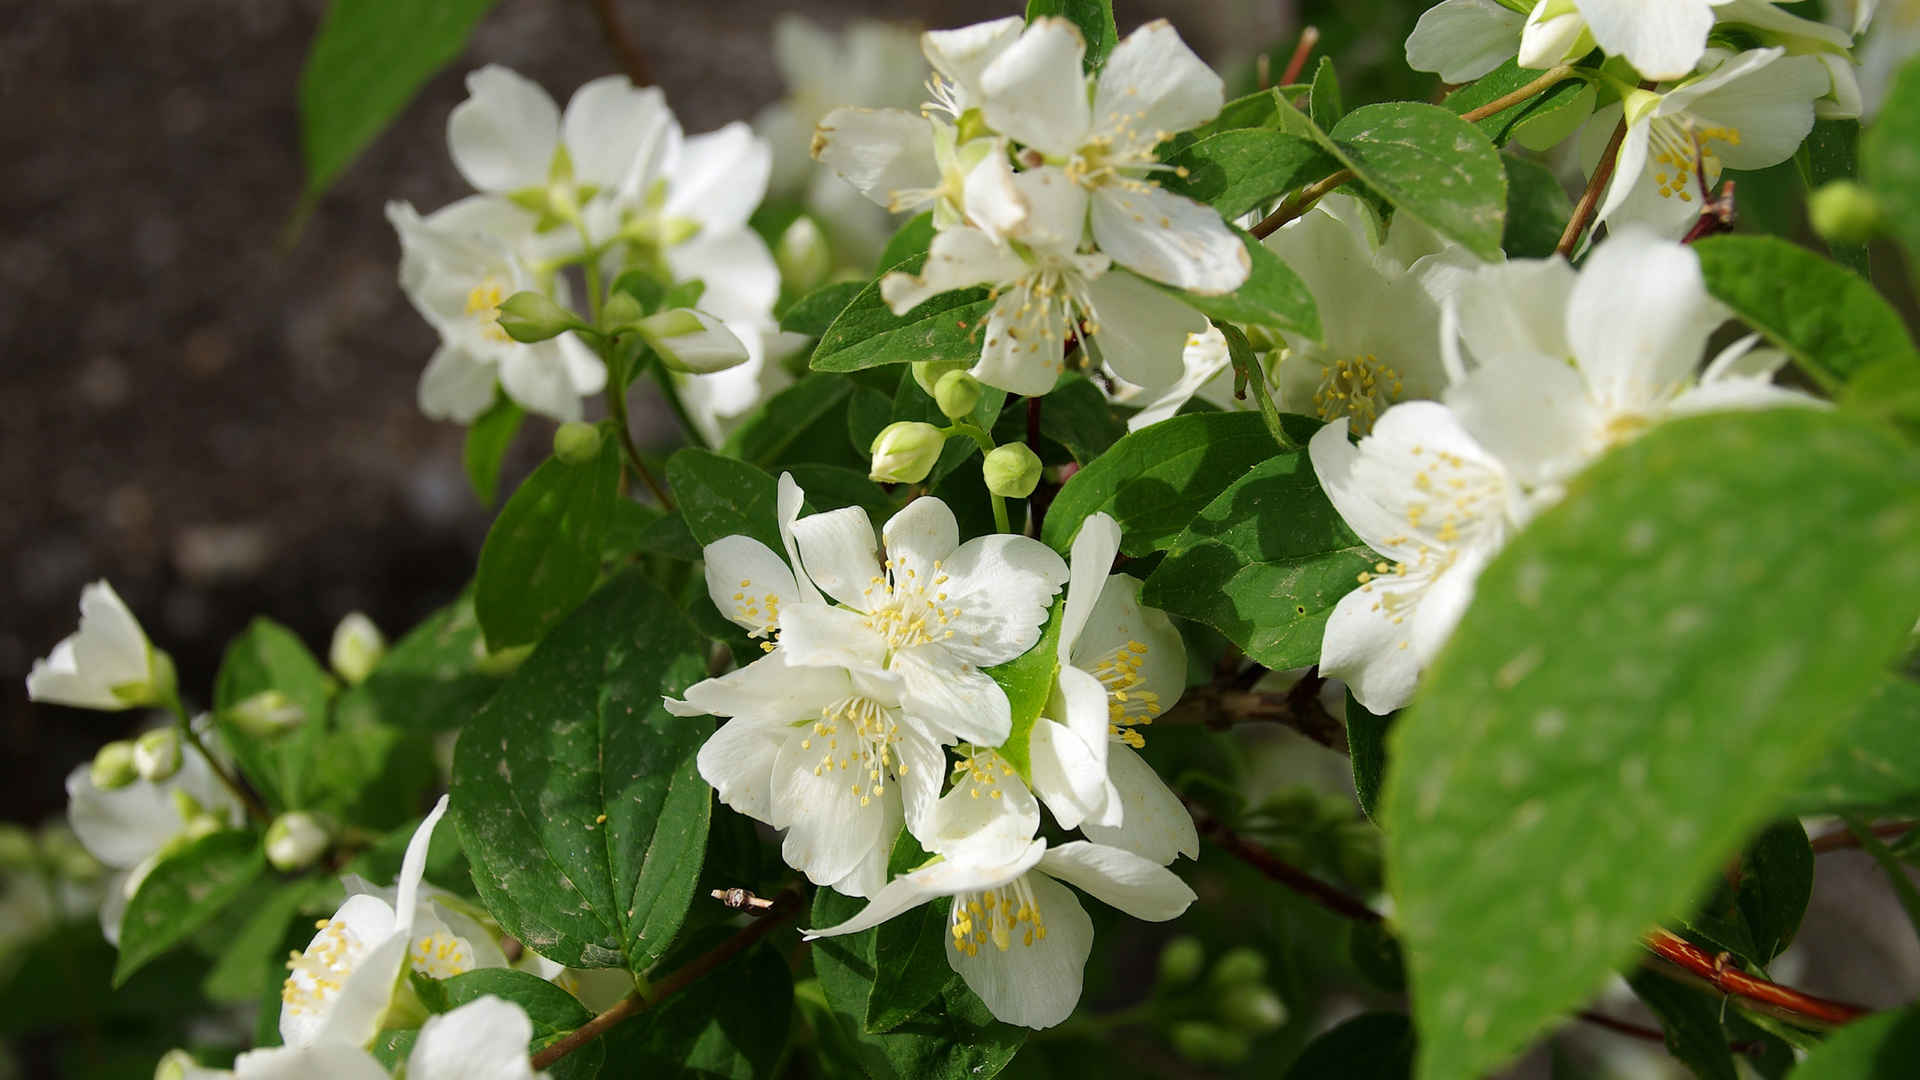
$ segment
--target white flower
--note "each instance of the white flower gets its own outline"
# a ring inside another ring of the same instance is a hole
[[[787,91],[784,98],[761,111],[754,124],[767,138],[773,150],[773,189],[791,193],[806,187],[814,175],[809,159],[815,125],[833,108],[845,106],[906,108],[917,101],[928,73],[913,33],[904,26],[857,18],[836,35],[804,16],[785,11],[773,23],[773,60]]]
[[[792,664],[886,669],[901,679],[901,708],[939,734],[986,746],[999,746],[1011,732],[1010,706],[1004,691],[980,668],[1013,660],[1036,643],[1052,597],[1067,577],[1060,557],[1032,538],[997,533],[960,543],[953,512],[938,498],[921,497],[889,519],[879,542],[865,511],[855,507],[800,518],[792,527],[805,577],[840,605],[782,602],[778,617],[779,644]]]
[[[1235,379],[1228,345],[1224,336],[1217,328],[1209,327],[1204,333],[1190,333],[1181,355],[1183,372],[1179,380],[1128,419],[1128,428],[1135,431],[1178,414],[1183,406],[1196,397],[1220,410],[1243,411],[1258,407],[1252,398],[1239,399],[1234,396]],[[1277,390],[1269,378],[1268,386],[1270,394]],[[1262,364],[1263,374],[1268,365]]]
[[[600,392],[607,376],[602,361],[570,332],[534,345],[513,341],[499,324],[499,304],[518,291],[551,287],[559,292],[560,278],[543,282],[535,267],[547,256],[560,254],[569,240],[565,232],[543,237],[534,231],[534,217],[500,197],[473,195],[423,218],[406,202],[390,202],[386,211],[402,242],[401,284],[412,304],[439,334],[442,342],[423,373],[417,394],[421,410],[433,418],[469,423],[492,405],[496,382],[516,402],[534,412],[563,421],[581,417],[580,397]]]
[[[1407,402],[1387,410],[1357,448],[1349,442],[1345,417],[1316,431],[1308,446],[1313,467],[1329,500],[1355,534],[1383,557],[1337,605],[1326,623],[1319,669],[1327,676],[1345,680],[1357,701],[1374,713],[1383,715],[1408,704],[1419,674],[1442,646],[1469,602],[1478,573],[1516,527],[1519,491],[1501,462],[1476,443],[1446,406],[1432,402]]]
[[[981,71],[982,110],[988,124],[1061,166],[1066,179],[1090,193],[1090,230],[1100,252],[1145,277],[1199,293],[1226,293],[1244,284],[1252,265],[1241,242],[1210,207],[1165,191],[1146,178],[1159,168],[1152,149],[1173,135],[1205,123],[1217,115],[1224,101],[1223,81],[1189,49],[1168,22],[1159,19],[1134,31],[1116,47],[1101,71],[1090,102],[1082,66],[1086,47],[1078,29],[1064,18],[1037,19]]]
[[[924,849],[933,854],[970,853],[973,858],[994,861],[1017,857],[1031,846],[1040,825],[1039,804],[1013,767],[996,750],[977,746],[963,746],[951,771],[952,785],[911,832]]]
[[[66,778],[68,800],[67,817],[75,836],[91,855],[113,871],[106,880],[99,913],[104,937],[116,945],[127,904],[148,873],[165,857],[196,836],[243,823],[244,811],[199,752],[183,753],[179,770],[163,782],[138,781],[110,790],[94,785],[89,764],[78,765]],[[199,725],[210,727],[203,717]]]
[[[1035,788],[1063,829],[1081,828],[1091,840],[1130,851],[1160,864],[1198,855],[1198,832],[1180,800],[1135,750],[1145,744],[1139,730],[1177,701],[1186,684],[1186,652],[1180,635],[1166,616],[1139,604],[1140,581],[1126,574],[1107,574],[1120,543],[1120,529],[1109,515],[1098,513],[1087,517],[1074,541],[1058,646],[1059,669],[1049,703],[1033,730],[1029,752]]]
[[[677,132],[658,88],[637,89],[625,76],[608,76],[583,84],[569,101],[564,117],[550,96],[534,82],[506,68],[491,64],[467,75],[468,97],[449,114],[447,140],[453,162],[464,178],[478,191],[503,195],[544,194],[551,185],[571,198],[572,184],[583,184],[629,199],[639,198],[642,184]]]
[[[1557,498],[1564,482],[1600,453],[1670,416],[1720,409],[1812,404],[1814,399],[1771,385],[1770,376],[1786,357],[1772,350],[1751,349],[1751,337],[1728,348],[1701,373],[1701,360],[1709,338],[1730,313],[1708,294],[1695,252],[1639,229],[1622,229],[1600,244],[1577,274],[1561,259],[1517,262],[1484,270],[1463,284],[1449,308],[1448,330],[1441,340],[1455,378],[1444,398],[1479,443],[1507,463],[1514,477],[1530,494],[1531,509]]]
[[[36,660],[26,680],[30,700],[82,708],[117,710],[157,703],[173,690],[170,661],[152,647],[136,619],[108,582],[101,580],[83,588],[80,599],[81,621],[77,631],[57,644],[47,657]]]
[[[808,939],[859,932],[940,896],[953,898],[947,947],[949,963],[1000,1021],[1044,1029],[1062,1022],[1072,1013],[1081,993],[1084,969],[1092,944],[1092,923],[1067,883],[1132,916],[1162,922],[1182,914],[1196,895],[1168,869],[1127,851],[1079,840],[1052,848],[1036,839],[1010,859],[998,843],[952,847],[942,858],[886,884],[859,914],[837,926],[808,931]]]
[[[1626,95],[1627,132],[1598,219],[1642,222],[1676,239],[1697,219],[1700,207],[1695,198],[1703,178],[1709,190],[1717,184],[1722,169],[1755,170],[1778,164],[1792,156],[1814,124],[1814,100],[1828,93],[1833,83],[1826,67],[1812,56],[1789,56],[1779,47],[1751,50],[1727,60],[1709,74],[1664,92],[1633,90]],[[1588,130],[1601,139],[1613,130],[1621,114],[1610,107],[1597,112]]]
[[[410,840],[391,901],[375,892],[352,893],[331,918],[319,921],[318,932],[303,952],[288,962],[290,973],[283,986],[279,1029],[286,1044],[297,1048],[332,1043],[363,1047],[396,1011],[396,996],[407,999],[406,974],[409,970],[442,979],[479,967],[483,958],[493,966],[505,964],[489,934],[481,933],[478,940],[459,934],[436,906],[421,899],[422,882],[431,834],[448,806],[444,795]]]
[[[1067,179],[1062,169],[1046,166],[1014,175],[1010,181],[1021,197],[1022,213],[1007,235],[1018,244],[1000,243],[980,228],[954,227],[937,233],[921,275],[889,274],[880,282],[883,297],[898,315],[941,293],[984,283],[999,293],[981,334],[982,354],[970,372],[983,383],[1032,397],[1050,392],[1062,370],[1066,337],[1083,319],[1099,358],[1124,380],[1157,393],[1178,380],[1180,351],[1188,335],[1206,329],[1206,320],[1194,309],[1127,273],[1110,270],[1107,255],[1078,251],[1088,207],[1087,190]],[[969,203],[978,188],[968,183]]]
[[[1423,13],[1405,43],[1406,61],[1415,70],[1437,73],[1443,81],[1452,84],[1467,83],[1486,75],[1515,54],[1527,18],[1524,8],[1517,9],[1497,0],[1443,0]]]
[[[533,1071],[527,1050],[534,1033],[531,1020],[519,1005],[489,994],[424,1022],[403,1067],[407,1080],[534,1080],[548,1075]],[[369,1052],[351,1043],[327,1042],[250,1051],[237,1056],[232,1073],[201,1069],[194,1075],[249,1080],[387,1080],[389,1073]]]

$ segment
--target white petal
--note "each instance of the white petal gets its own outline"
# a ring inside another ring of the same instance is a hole
[[[1001,242],[1025,222],[1029,212],[1004,142],[1000,139],[966,175],[962,188],[962,202],[967,219],[996,242]]]
[[[713,788],[721,801],[738,812],[760,821],[772,823],[771,793],[776,757],[788,734],[785,728],[756,723],[746,718],[737,718],[723,724],[701,747],[697,760],[700,775]]]
[[[1013,177],[1012,182],[1026,214],[1012,235],[1040,254],[1067,257],[1077,252],[1087,228],[1088,196],[1086,189],[1070,180],[1062,169],[1050,165],[1027,170]]]
[[[1405,43],[1406,60],[1413,70],[1437,73],[1443,82],[1457,84],[1472,81],[1490,72],[1515,54],[1526,17],[1494,0],[1445,0],[1424,12]]]
[[[873,802],[881,811],[877,834],[881,841],[873,844],[865,857],[845,876],[828,884],[833,890],[853,898],[867,898],[876,894],[888,881],[888,870],[893,840],[898,837],[904,820],[899,792],[890,790]]]
[[[1138,187],[1102,184],[1094,194],[1091,210],[1091,230],[1100,250],[1121,265],[1151,279],[1207,296],[1231,292],[1245,283],[1252,267],[1243,243],[1212,208],[1149,184]]]
[[[1072,1014],[1081,994],[1085,964],[1091,950],[1093,931],[1091,921],[1072,892],[1040,874],[1031,874],[1027,881],[1046,932],[1029,943],[1015,937],[1003,951],[988,937],[971,955],[959,951],[951,934],[946,935],[949,962],[1000,1021],[1036,1029],[1058,1025]]]
[[[945,855],[963,849],[985,858],[1000,860],[1017,857],[1031,845],[1040,824],[1038,803],[1016,773],[994,752],[977,752],[972,759],[973,770],[957,771],[954,786],[939,799],[915,836],[929,852]],[[977,770],[985,770],[984,780]]]
[[[1062,370],[1063,344],[1068,328],[1068,314],[1059,304],[1038,300],[1024,281],[1002,293],[988,317],[980,360],[969,372],[984,384],[1028,397],[1044,395],[1053,389]]]
[[[1774,385],[1766,378],[1730,377],[1703,383],[1678,395],[1667,407],[1667,416],[1673,417],[1710,412],[1748,410],[1782,407],[1825,407],[1824,401],[1799,391]]]
[[[860,613],[823,604],[799,604],[783,611],[780,646],[792,664],[809,666],[826,665],[857,669],[878,667],[885,662],[888,642],[871,628],[866,617]]]
[[[1082,829],[1094,843],[1120,848],[1160,865],[1172,863],[1179,855],[1197,859],[1199,847],[1197,829],[1187,808],[1146,760],[1124,744],[1110,747],[1108,770],[1123,810],[1121,826],[1113,827],[1088,822]]]
[[[1145,151],[1174,134],[1192,129],[1216,117],[1224,102],[1224,83],[1220,77],[1188,47],[1171,24],[1162,18],[1138,27],[1115,47],[1099,75],[1093,106],[1093,130],[1114,137],[1117,145]]]
[[[1185,642],[1166,614],[1140,604],[1141,580],[1118,572],[1109,577],[1069,658],[1072,665],[1097,674],[1103,664],[1124,650],[1137,677],[1127,692],[1151,707],[1154,716],[1175,705],[1185,688],[1187,671]]]
[[[1535,7],[1527,19],[1518,54],[1519,67],[1543,70],[1569,59],[1577,59],[1576,49],[1582,54],[1592,48],[1591,40],[1586,38],[1587,28],[1584,18],[1574,11],[1547,14],[1558,10],[1547,3]]]
[[[1777,48],[1746,52],[1702,80],[1701,84],[1730,72],[1722,83],[1695,98],[1684,108],[1705,126],[1730,128],[1740,133],[1738,143],[1715,141],[1710,146],[1728,168],[1755,171],[1790,159],[1814,126],[1814,100],[1826,95],[1834,85],[1825,65],[1813,56],[1783,56]],[[1671,103],[1684,91],[1668,95]]]
[[[450,796],[443,795],[415,831],[406,849],[397,883],[397,897],[395,908],[398,914],[397,931],[403,933],[410,928],[416,905],[416,897],[424,876],[426,859],[434,829],[448,809]]]
[[[1437,575],[1420,599],[1418,609],[1410,613],[1408,618],[1410,649],[1415,659],[1423,668],[1432,662],[1451,635],[1472,600],[1478,576],[1493,554],[1489,549],[1478,548],[1465,551],[1458,560]]]
[[[1523,485],[1534,486],[1565,479],[1588,461],[1606,419],[1590,399],[1587,383],[1562,354],[1516,352],[1481,365],[1449,387],[1442,398],[1476,440],[1508,466]]]
[[[930,580],[939,574],[935,564],[953,558],[959,541],[957,520],[944,501],[935,497],[922,497],[914,500],[890,518],[882,529],[882,540],[890,568],[898,579],[912,577]],[[950,566],[946,573],[956,574]]]
[[[1066,156],[1076,151],[1090,134],[1091,113],[1082,66],[1086,47],[1079,29],[1063,18],[1047,17],[1033,21],[1015,42],[1005,48],[982,72],[979,85],[986,96],[982,109],[990,127],[1049,155]]]
[[[981,75],[988,65],[1019,37],[1026,24],[1022,17],[1015,15],[951,30],[927,32],[921,36],[922,51],[931,66],[960,91],[962,108],[979,105]]]
[[[727,536],[707,546],[702,551],[707,586],[711,600],[723,616],[750,631],[768,631],[778,626],[780,613],[801,601],[794,574],[784,561],[761,542],[745,535]]]
[[[1017,254],[997,244],[985,233],[969,226],[943,230],[936,235],[921,273],[917,276],[899,272],[887,274],[881,281],[882,296],[896,315],[903,315],[933,297],[946,292],[982,284],[1000,284],[1019,280],[1028,273],[1028,266]]]
[[[1691,378],[1701,360],[1707,339],[1727,316],[1724,308],[1708,294],[1697,256],[1689,249],[1636,229],[1620,229],[1598,246],[1582,268],[1568,307],[1568,333],[1582,373],[1599,404],[1616,411],[1639,411],[1653,402],[1667,398]]]
[[[919,719],[911,716],[903,716],[897,729],[899,738],[894,747],[898,760],[896,771],[901,792],[904,820],[910,830],[919,831],[940,795],[946,760],[940,744]]]
[[[977,668],[966,664],[938,645],[925,645],[895,653],[888,668],[904,680],[903,707],[939,734],[983,746],[1000,746],[1011,732],[1010,706],[1003,688]]]
[[[513,344],[506,346],[500,360],[498,375],[501,386],[511,398],[527,410],[562,422],[579,419],[582,414],[580,395],[573,383],[566,360],[559,352],[557,342],[549,341],[536,344]]]
[[[140,781],[111,791],[98,788],[91,780],[89,763],[82,763],[68,774],[65,784],[69,799],[67,816],[74,833],[88,852],[101,862],[116,869],[130,869],[156,853],[185,827],[167,787]]]
[[[746,363],[749,358],[747,347],[721,319],[709,313],[689,308],[678,308],[660,312],[641,321],[638,327],[648,344],[666,365],[676,370],[697,374],[712,374]]]
[[[891,845],[892,833],[883,833],[887,815],[883,798],[871,794],[874,783],[849,747],[840,748],[838,758],[826,739],[811,738],[810,727],[791,732],[779,752],[773,768],[773,825],[787,829],[782,851],[784,860],[816,884],[830,884],[850,875],[876,846]]]
[[[867,907],[851,918],[834,926],[803,931],[807,940],[856,933],[877,925],[901,913],[938,897],[997,887],[1012,881],[1039,862],[1046,849],[1045,840],[1036,840],[1015,858],[999,863],[976,861],[964,857],[964,852],[935,862],[894,879],[872,897]]]
[[[1113,518],[1104,512],[1096,512],[1085,519],[1074,539],[1071,547],[1066,597],[1058,640],[1058,656],[1063,663],[1067,662],[1093,608],[1105,586],[1120,544],[1121,532]]]
[[[464,349],[444,344],[434,352],[422,374],[417,391],[417,405],[428,418],[469,424],[487,410],[494,400],[497,372],[494,364]]]
[[[1105,903],[1135,917],[1149,921],[1167,921],[1183,913],[1197,896],[1179,877],[1161,865],[1121,849],[1085,841],[1073,841],[1047,850],[1039,864],[1039,871],[1073,885]]]
[[[456,167],[474,188],[488,192],[504,192],[545,185],[560,135],[560,111],[548,94],[534,82],[504,67],[490,65],[467,75],[468,98],[449,113],[447,142]]]
[[[1348,420],[1342,417],[1320,428],[1310,439],[1309,448],[1310,460],[1323,490],[1349,528],[1376,550],[1382,550],[1386,538],[1400,534],[1402,520],[1390,512],[1355,481],[1360,457],[1358,449],[1348,441]]]
[[[1578,277],[1563,258],[1557,256],[1544,260],[1519,260],[1483,268],[1462,282],[1449,302],[1454,312],[1459,339],[1481,366],[1496,367],[1510,357],[1544,356],[1564,360],[1574,353],[1567,337],[1566,312]]]
[[[496,996],[483,996],[442,1015],[429,1017],[421,1028],[407,1063],[408,1080],[531,1080],[535,1075],[528,1058],[528,1046],[533,1036],[532,1022],[521,1007]]]
[[[1206,318],[1185,303],[1124,272],[1114,270],[1089,283],[1087,292],[1093,303],[1092,330],[1102,360],[1123,379],[1152,393],[1177,382],[1184,372],[1184,353],[1189,338],[1209,328]]]
[[[819,589],[837,601],[863,611],[867,609],[867,592],[883,573],[877,555],[879,544],[866,511],[858,507],[846,508],[799,518],[793,526],[794,541],[806,574]]]
[[[75,649],[76,633],[58,643],[46,658],[36,660],[27,678],[27,688],[30,700],[74,707],[104,710],[120,710],[130,706],[112,693],[109,687],[79,672]]]
[[[943,586],[951,609],[958,610],[946,624],[952,635],[937,644],[973,665],[988,666],[1005,662],[1023,654],[1037,642],[1054,596],[1067,578],[1066,562],[1041,542],[1025,537],[998,534],[972,539],[947,555],[939,571],[949,578]],[[888,549],[898,568],[902,546],[894,544],[890,534]],[[926,552],[939,551],[939,543],[926,545]]]
[[[1029,747],[1029,757],[1035,792],[1044,801],[1061,828],[1070,830],[1083,827],[1087,820],[1104,814],[1113,796],[1110,787],[1106,754],[1111,752],[1104,729],[1099,733],[1100,755],[1069,727],[1042,716],[1032,730]],[[1098,695],[1094,702],[1100,711],[1098,719],[1105,724],[1105,694],[1094,683]]]
[[[742,228],[765,194],[771,167],[771,149],[745,122],[735,121],[717,130],[685,139],[677,159],[670,166],[668,197],[663,212],[666,216],[698,221],[704,231],[727,231]]]
[[[1707,0],[1574,0],[1598,44],[1607,54],[1623,56],[1646,78],[1660,80],[1681,78],[1691,72],[1701,59],[1715,17]]]
[[[779,290],[779,269],[764,241],[749,228],[705,229],[693,238],[666,250],[667,263],[677,281],[700,280],[704,286],[697,307],[726,321],[745,342],[748,336],[735,323],[742,320],[766,323]]]
[[[313,1080],[319,1076],[334,1080],[386,1080],[389,1074],[371,1055],[356,1045],[330,1044],[303,1046],[285,1046],[246,1051],[236,1057],[231,1075],[236,1080]],[[209,1072],[205,1075],[228,1075]]]
[[[1379,716],[1404,707],[1411,700],[1422,664],[1411,648],[1411,627],[1393,622],[1394,614],[1382,601],[1394,597],[1404,598],[1403,609],[1412,611],[1427,583],[1424,577],[1412,580],[1390,576],[1373,581],[1370,588],[1352,590],[1337,603],[1325,626],[1319,669],[1326,677],[1343,679],[1358,702]]]
[[[626,76],[609,75],[589,81],[573,93],[562,119],[562,135],[572,160],[576,177],[582,182],[613,190],[634,190],[657,172],[674,120],[659,87],[635,88]]]
[[[329,1003],[324,1019],[311,1038],[314,1045],[336,1042],[365,1047],[377,1033],[380,1020],[390,1006],[398,981],[405,977],[411,938],[406,932],[397,932],[374,947],[346,979]],[[283,1010],[280,1029],[290,1045],[296,1040],[288,1034],[288,1016]]]

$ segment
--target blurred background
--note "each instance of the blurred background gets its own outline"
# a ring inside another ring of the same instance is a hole
[[[461,466],[462,427],[430,421],[415,407],[415,384],[436,339],[397,288],[398,244],[382,210],[390,198],[432,209],[466,193],[445,152],[444,125],[469,69],[497,61],[536,79],[561,101],[581,82],[621,68],[588,0],[499,0],[466,47],[319,202],[297,235],[289,230],[303,185],[295,88],[324,0],[65,0],[10,6],[0,25],[0,98],[10,105],[0,137],[0,445],[0,695],[0,806],[7,820],[32,824],[62,813],[64,774],[142,718],[28,705],[23,682],[31,662],[74,628],[81,585],[108,578],[179,666],[182,690],[204,697],[225,643],[259,613],[288,625],[319,651],[342,615],[362,610],[393,634],[453,597],[469,577],[491,514],[474,500]],[[773,17],[795,11],[834,29],[865,16],[939,28],[1012,13],[1019,7],[941,0],[807,0],[799,2],[616,0],[610,5],[690,133],[752,116],[783,93],[771,46]],[[1271,48],[1278,69],[1309,22],[1337,63],[1348,104],[1432,94],[1432,80],[1407,71],[1399,49],[1424,0],[1119,0],[1120,30],[1163,15],[1236,86],[1252,87],[1254,55]],[[1856,852],[1825,856],[1796,971],[1776,971],[1813,991],[1878,1005],[1913,997],[1920,984],[1920,953],[1871,862]],[[1245,886],[1248,924],[1217,930],[1306,948],[1327,918],[1252,877]],[[1304,781],[1336,801],[1345,796],[1345,761],[1278,729],[1262,756],[1269,789]],[[1599,1034],[1633,1053],[1594,1075],[1667,1075],[1655,1047]],[[550,424],[529,424],[508,462],[504,491],[545,454]],[[1150,978],[1157,938],[1110,962],[1116,975]],[[663,447],[675,438],[664,411],[639,408],[640,442]],[[53,1055],[29,1047],[21,1060],[30,1075],[54,1075]],[[1149,1045],[1147,1072],[1192,1071]],[[98,1075],[148,1075],[122,1060],[98,1063]],[[1548,1075],[1544,1051],[1515,1075]],[[1021,1061],[1046,1066],[1044,1048]]]

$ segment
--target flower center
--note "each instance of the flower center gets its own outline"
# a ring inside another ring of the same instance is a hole
[[[778,628],[780,599],[776,592],[770,591],[763,594],[756,594],[751,578],[744,578],[739,581],[737,590],[731,597],[733,608],[732,617],[735,621],[755,624],[749,632],[749,638],[772,637],[777,634]],[[770,640],[760,643],[763,651],[772,652],[775,643]]]
[[[1654,178],[1661,196],[1691,202],[1693,197],[1691,184],[1701,185],[1703,199],[1707,188],[1718,181],[1723,166],[1711,146],[1716,142],[1735,147],[1741,145],[1741,134],[1736,127],[1696,124],[1693,118],[1683,115],[1657,118],[1650,125],[1650,152],[1655,168]]]
[[[410,956],[411,969],[434,979],[446,979],[475,969],[475,959],[472,947],[466,940],[446,932],[436,932],[419,938],[412,944]]]
[[[956,949],[968,956],[977,955],[981,945],[991,940],[998,950],[1007,951],[1016,939],[1029,946],[1046,938],[1046,928],[1034,895],[1024,874],[1013,882],[999,888],[961,894],[954,896],[950,918],[950,929]]]
[[[909,768],[892,747],[899,740],[898,725],[886,709],[866,697],[850,696],[823,707],[811,734],[800,743],[803,750],[812,749],[815,739],[826,739],[826,749],[814,772],[817,777],[837,770],[855,777],[849,788],[864,808],[872,799],[884,795],[889,777],[905,776]]]
[[[465,307],[466,314],[473,316],[480,325],[481,333],[489,340],[501,343],[510,343],[512,339],[499,324],[499,306],[504,298],[503,288],[495,278],[488,277],[470,291]]]
[[[1362,436],[1370,433],[1380,413],[1399,399],[1404,390],[1402,378],[1394,368],[1380,362],[1374,354],[1364,354],[1322,365],[1320,383],[1314,394],[1315,411],[1321,419],[1331,421],[1347,415],[1353,433]]]
[[[323,1012],[349,976],[371,949],[371,945],[353,932],[345,922],[322,919],[315,924],[319,932],[303,952],[292,953],[286,965],[290,973],[283,985],[282,1002],[293,1015]]]
[[[981,798],[983,791],[991,799],[1003,798],[1003,791],[999,785],[1001,778],[1015,776],[1015,770],[993,750],[972,750],[963,754],[953,767],[951,776],[955,789],[967,785],[970,798]]]
[[[950,580],[942,571],[942,561],[934,560],[927,575],[904,560],[889,559],[884,562],[884,574],[874,576],[865,590],[868,625],[885,640],[891,650],[902,650],[946,639],[954,634],[946,625],[961,614],[959,606],[947,606],[948,594],[940,589]]]
[[[1093,673],[1107,689],[1109,701],[1109,737],[1135,749],[1144,747],[1144,737],[1134,726],[1147,726],[1163,711],[1158,694],[1154,691],[1140,689],[1140,668],[1150,649],[1144,642],[1133,640],[1117,648],[1095,664]]]

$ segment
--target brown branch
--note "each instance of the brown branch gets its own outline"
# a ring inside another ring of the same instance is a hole
[[[641,1013],[665,1000],[759,941],[800,911],[799,894],[793,890],[782,894],[762,916],[713,949],[678,969],[646,990],[637,991],[567,1035],[532,1056],[531,1065],[535,1071],[545,1069],[627,1019]]]
[[[1595,171],[1581,197],[1569,222],[1556,247],[1557,253],[1565,257],[1570,257],[1579,240],[1597,212],[1600,200],[1614,172],[1619,151],[1628,129],[1628,124],[1624,114],[1603,152]]]
[[[1287,199],[1271,214],[1254,226],[1250,231],[1254,237],[1263,239],[1291,221],[1305,214],[1322,197],[1355,178],[1353,170],[1344,168],[1306,187]]]
[[[1380,923],[1384,918],[1362,901],[1292,865],[1237,833],[1194,801],[1182,796],[1183,801],[1192,815],[1198,832],[1231,854],[1252,866],[1270,879],[1306,897],[1325,909],[1350,920],[1366,923]]]
[[[1858,848],[1862,845],[1859,836],[1850,829],[1844,826],[1811,839],[1810,845],[1813,852],[1819,854],[1840,850]],[[1892,839],[1900,837],[1913,830],[1920,822],[1910,821],[1880,823],[1871,827],[1870,832],[1881,839]]]
[[[1343,755],[1349,752],[1345,725],[1320,704],[1317,693],[1324,682],[1316,672],[1310,672],[1285,693],[1261,692],[1214,685],[1192,688],[1178,705],[1153,721],[1157,724],[1203,724],[1215,730],[1225,730],[1240,722],[1270,722],[1289,727],[1306,737]]]
[[[1463,114],[1461,119],[1469,123],[1476,123],[1523,102],[1568,78],[1573,74],[1574,69],[1568,65],[1560,65],[1548,70],[1538,78],[1519,88]]]
[[[603,37],[623,70],[635,86],[642,87],[653,85],[654,79],[646,55],[627,34],[615,8],[616,0],[589,0]]]

